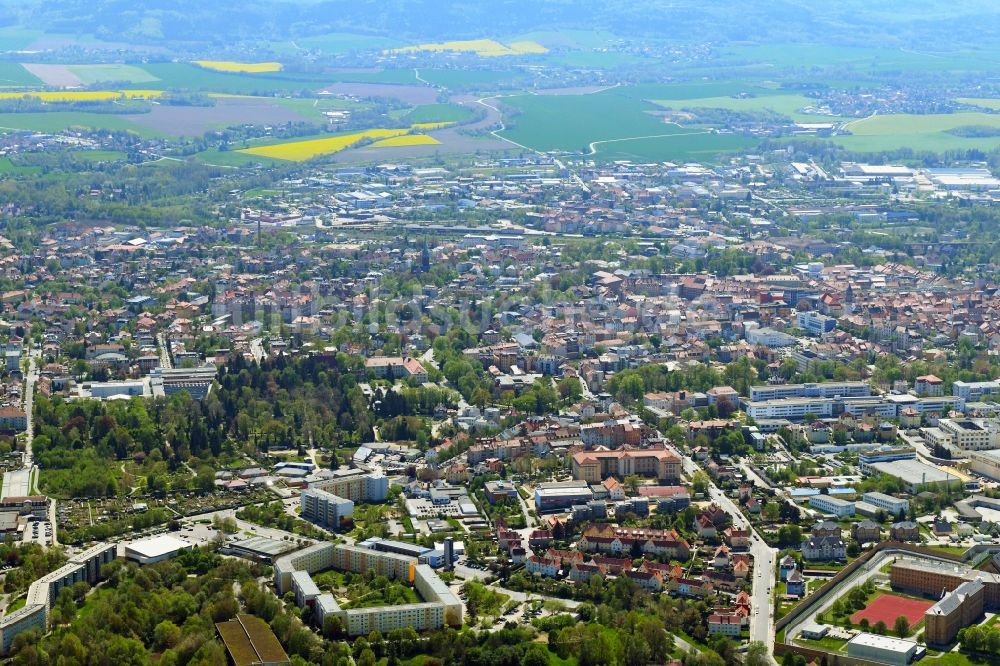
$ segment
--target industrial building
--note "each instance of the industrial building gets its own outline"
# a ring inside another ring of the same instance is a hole
[[[863,470],[867,473],[878,472],[898,479],[905,485],[908,492],[915,493],[929,486],[950,486],[961,487],[964,483],[958,476],[931,465],[922,462],[915,459],[908,459],[889,462],[878,462],[866,465]]]
[[[981,451],[968,453],[969,465],[969,470],[973,472],[996,480],[1000,480],[1000,450],[994,451]]]

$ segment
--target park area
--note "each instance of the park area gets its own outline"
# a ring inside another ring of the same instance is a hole
[[[905,616],[911,627],[922,621],[926,610],[932,606],[933,602],[887,594],[880,594],[864,608],[854,613],[850,619],[853,624],[858,624],[865,618],[872,626],[881,621],[891,628],[898,617]]]

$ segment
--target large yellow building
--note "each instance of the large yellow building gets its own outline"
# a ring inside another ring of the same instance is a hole
[[[680,481],[682,467],[680,457],[671,449],[621,449],[613,451],[597,450],[579,452],[573,455],[572,470],[574,479],[587,481],[589,483],[599,483],[609,477],[616,477],[620,479],[632,474],[668,482]]]

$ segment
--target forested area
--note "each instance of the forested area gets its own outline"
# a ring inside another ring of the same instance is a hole
[[[68,400],[39,396],[35,402],[36,434],[33,447],[46,491],[63,497],[112,496],[122,493],[120,464],[108,461],[142,460],[166,463],[168,472],[176,472],[185,465],[195,470],[200,463],[223,463],[272,447],[353,446],[373,439],[373,414],[353,375],[339,362],[333,364],[309,358],[287,359],[283,357],[254,366],[238,357],[220,370],[218,385],[203,401],[196,401],[184,392],[165,398],[144,399],[134,398],[128,401]],[[206,484],[196,484],[200,491],[211,491],[211,476]]]

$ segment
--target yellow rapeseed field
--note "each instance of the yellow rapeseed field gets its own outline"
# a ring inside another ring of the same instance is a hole
[[[449,126],[454,124],[454,122],[447,121],[449,122],[436,122],[416,123],[411,126],[412,129],[419,130],[431,130],[438,129]]]
[[[379,148],[402,147],[433,145],[440,145],[441,142],[430,136],[423,134],[411,134],[380,140],[372,144],[372,147]]]
[[[520,41],[505,45],[497,41],[489,39],[478,39],[424,44],[397,49],[391,52],[402,53],[423,51],[440,52],[469,52],[485,57],[511,56],[548,53],[548,49],[535,41]]]
[[[379,140],[406,135],[410,130],[404,129],[372,129],[354,133],[326,138],[297,141],[243,149],[238,152],[276,159],[292,161],[304,161],[321,155],[339,152],[363,140]]]
[[[231,73],[264,73],[277,72],[283,70],[283,65],[278,62],[268,62],[246,63],[231,61],[221,61],[197,60],[192,63],[201,67],[212,70]]]
[[[42,91],[20,92],[0,92],[0,100],[18,99],[28,96],[37,98],[44,102],[108,101],[118,99],[124,96],[129,99],[147,99],[161,96],[164,91],[150,90],[127,90],[123,91]]]

